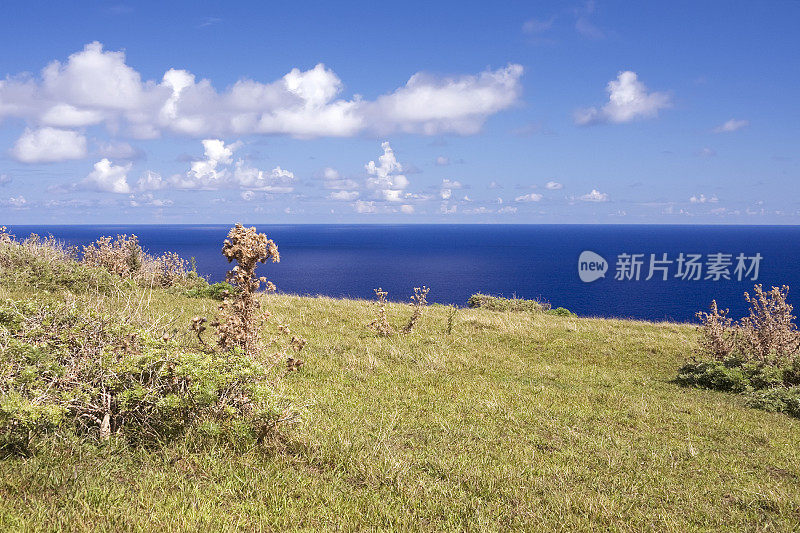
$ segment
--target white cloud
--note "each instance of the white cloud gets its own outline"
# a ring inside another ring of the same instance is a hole
[[[459,207],[455,204],[454,203],[451,207],[446,201],[443,201],[440,205],[440,210],[439,208],[440,213],[445,214],[455,214],[457,211],[457,207]]]
[[[350,189],[350,190],[359,188],[359,184],[355,181],[347,178],[343,178],[337,170],[331,167],[326,167],[322,173],[323,185],[325,189],[334,190],[343,190]]]
[[[87,142],[84,136],[75,131],[45,127],[36,130],[26,129],[10,151],[11,155],[17,160],[24,163],[36,163],[57,162],[84,158],[87,153]]]
[[[637,74],[631,71],[624,71],[619,73],[618,78],[609,82],[606,89],[609,94],[609,100],[600,110],[595,107],[577,110],[573,116],[577,125],[586,125],[609,122],[614,123],[622,123],[629,122],[638,118],[655,118],[660,110],[671,106],[669,94],[660,92],[648,92],[646,86],[638,80]]]
[[[400,206],[400,211],[405,214],[412,214],[416,211],[413,205],[405,204]]]
[[[100,191],[124,194],[130,193],[131,189],[127,181],[127,174],[132,166],[131,162],[125,165],[115,165],[109,160],[105,158],[95,163],[93,171],[80,183],[84,187]]]
[[[515,198],[515,202],[538,202],[544,197],[540,194],[534,193],[530,193],[530,194],[519,196]]]
[[[157,198],[151,193],[147,193],[140,195],[129,195],[129,205],[132,207],[149,206],[162,208],[171,206],[174,201],[167,199]]]
[[[592,202],[605,202],[609,200],[608,194],[600,192],[594,188],[591,192],[581,196],[579,199],[583,201]]]
[[[708,147],[704,147],[695,154],[699,156],[705,158],[712,157],[713,157],[717,155],[716,151]]]
[[[215,89],[210,80],[197,78],[186,70],[171,68],[158,80],[143,80],[140,73],[127,64],[124,52],[104,50],[101,43],[93,42],[68,57],[65,62],[53,61],[42,70],[39,77],[19,76],[0,81],[0,119],[6,116],[23,118],[33,125],[80,127],[103,123],[114,136],[119,132],[141,139],[156,138],[165,132],[196,137],[217,137],[253,134],[282,134],[299,138],[352,136],[368,131],[386,133],[396,131],[429,134],[448,133],[467,134],[477,132],[488,117],[517,103],[521,90],[522,67],[514,64],[477,74],[442,78],[420,73],[414,74],[404,86],[369,101],[357,96],[341,98],[344,84],[334,72],[321,63],[308,70],[295,68],[277,80],[265,83],[243,78],[221,92]]]
[[[707,198],[705,195],[701,194],[699,195],[694,195],[688,200],[692,203],[716,203],[720,200],[714,195]]]
[[[447,200],[451,198],[453,189],[459,189],[463,186],[460,182],[456,181],[452,181],[448,179],[443,179],[442,183],[440,187],[440,196],[442,200]]]
[[[167,181],[163,179],[161,175],[153,171],[148,170],[143,173],[137,183],[137,189],[141,191],[163,189],[168,187]]]
[[[563,184],[553,181],[548,181],[544,187],[548,190],[558,190],[563,189]]]
[[[100,156],[112,159],[135,159],[141,156],[141,152],[126,142],[121,142],[111,141],[109,142],[101,142],[98,147],[98,153]]]
[[[40,120],[43,125],[66,128],[83,127],[100,123],[104,120],[103,114],[98,111],[90,110],[81,110],[69,104],[60,103],[55,105],[44,112]]]
[[[0,174],[0,186],[4,186],[12,182],[12,178],[6,174]]]
[[[343,201],[352,201],[359,197],[359,191],[349,191],[342,190],[331,192],[327,197],[332,200]]]
[[[444,166],[449,165],[450,161],[448,157],[444,156],[438,156],[436,159],[436,165],[440,166]]]
[[[374,201],[369,201],[357,200],[353,205],[356,212],[363,214],[369,214],[377,212],[377,208]]]
[[[714,128],[713,133],[720,133],[733,132],[748,126],[750,121],[744,120],[738,120],[733,118]]]
[[[245,190],[247,191],[242,191],[240,194],[241,198],[245,201],[252,201],[255,197],[255,192],[251,190]]]
[[[405,175],[401,174],[403,169],[402,165],[398,162],[389,142],[383,142],[381,146],[384,152],[379,158],[379,165],[374,161],[370,161],[365,166],[367,173],[373,177],[367,178],[366,184],[367,188],[374,190],[377,197],[387,201],[394,202],[401,201],[401,192],[410,184]]]
[[[27,200],[21,195],[20,195],[16,197],[9,197],[8,202],[12,207],[16,208],[20,208],[24,207],[27,203]]]
[[[98,109],[130,110],[140,107],[145,96],[146,87],[142,83],[139,73],[125,64],[125,52],[104,51],[101,44],[96,41],[86,45],[82,51],[70,55],[65,65],[55,60],[43,69],[41,86],[44,92],[54,100],[71,105]]]
[[[488,185],[488,189],[501,189],[503,188],[502,185],[501,185],[495,181],[493,181]]]
[[[433,135],[449,132],[465,135],[477,133],[489,116],[516,104],[521,93],[521,78],[524,68],[517,64],[511,64],[495,71],[487,70],[476,76],[470,75],[443,79],[420,73],[413,75],[405,85],[390,94],[379,97],[376,101],[365,105],[366,116],[372,127],[383,133],[395,131]]]
[[[161,188],[165,183],[169,186],[182,189],[217,190],[223,188],[232,188],[269,191],[275,193],[286,193],[294,191],[290,185],[295,179],[294,173],[278,166],[270,171],[261,170],[248,165],[244,159],[233,160],[234,152],[243,145],[238,142],[227,144],[219,139],[204,139],[202,143],[204,150],[204,159],[191,162],[190,169],[183,175],[175,175],[165,181],[155,174],[151,175],[150,186],[142,184],[142,188]]]
[[[513,214],[517,212],[517,207],[509,206],[505,206],[497,210],[498,215],[499,214]]]

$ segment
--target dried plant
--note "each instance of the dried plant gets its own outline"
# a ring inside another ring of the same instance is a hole
[[[246,228],[239,223],[230,231],[223,245],[222,252],[229,262],[237,261],[237,265],[227,273],[226,281],[239,290],[226,296],[219,308],[218,319],[212,324],[217,326],[219,345],[227,349],[239,347],[248,355],[255,356],[261,351],[259,331],[269,314],[262,311],[256,294],[262,283],[267,283],[266,278],[256,276],[255,271],[258,263],[279,262],[280,258],[276,244],[263,233],[258,233],[255,227]]]
[[[427,295],[430,289],[425,286],[414,288],[414,295],[410,297],[413,310],[410,318],[406,325],[403,329],[403,333],[407,334],[412,332],[416,324],[422,317],[424,309],[427,304]]]
[[[14,235],[10,234],[6,226],[0,226],[0,244],[8,244],[14,241]]]
[[[125,278],[132,278],[142,267],[142,262],[144,254],[136,235],[117,235],[116,240],[109,236],[101,237],[91,244],[83,247],[83,262],[90,265],[100,266],[112,273]]]
[[[732,319],[728,317],[729,309],[719,310],[716,301],[712,300],[710,307],[710,312],[697,312],[696,316],[701,322],[699,329],[701,336],[699,343],[701,352],[710,356],[715,360],[721,361],[727,359],[731,354],[735,348],[737,343],[737,329],[733,323]]]
[[[393,330],[388,321],[387,308],[387,300],[388,292],[384,291],[380,287],[374,290],[375,294],[378,300],[379,312],[379,316],[368,325],[368,327],[372,328],[381,336],[387,337],[393,334]]]
[[[742,351],[754,359],[761,362],[780,365],[790,361],[797,355],[800,348],[800,338],[794,321],[796,317],[792,314],[793,308],[786,300],[789,286],[775,287],[768,291],[764,291],[760,283],[754,286],[754,295],[745,292],[745,298],[750,305],[749,316],[741,319],[740,323]]]
[[[189,272],[187,269],[187,262],[178,254],[174,252],[166,252],[155,259],[154,280],[157,284],[163,287],[170,287],[187,278]]]
[[[453,330],[455,318],[459,309],[453,304],[447,306],[448,308],[448,312],[446,334],[451,335]]]

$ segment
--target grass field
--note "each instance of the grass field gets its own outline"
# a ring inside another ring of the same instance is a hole
[[[155,450],[47,441],[31,456],[0,459],[0,530],[245,531],[298,529],[315,530],[695,530],[762,531],[798,529],[800,513],[800,420],[748,408],[737,395],[678,387],[671,380],[697,343],[693,326],[469,309],[458,310],[451,336],[446,334],[448,309],[432,305],[412,335],[381,338],[365,327],[377,313],[371,302],[273,295],[263,299],[275,323],[287,323],[309,342],[303,354],[306,365],[283,382],[302,407],[303,421],[261,447],[238,449],[223,445],[197,449],[184,440]],[[145,289],[113,296],[78,295],[127,319],[154,324],[156,328],[185,330],[194,314],[213,315],[218,302]],[[0,289],[0,298],[61,298],[7,286]],[[407,306],[391,303],[388,316],[398,326],[411,314]]]

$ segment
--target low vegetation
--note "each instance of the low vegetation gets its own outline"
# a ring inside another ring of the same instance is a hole
[[[176,285],[165,287],[65,258],[67,271],[51,258],[38,265],[48,287],[19,283],[18,271],[32,273],[14,254],[57,254],[0,239],[0,373],[4,450],[0,465],[0,530],[246,531],[261,530],[667,530],[795,530],[800,502],[800,420],[749,407],[750,396],[675,384],[675,370],[692,354],[704,354],[709,338],[728,339],[735,324],[708,338],[689,325],[581,318],[535,312],[429,305],[422,308],[410,334],[377,335],[363,326],[377,306],[371,302],[316,298],[252,291],[249,296],[270,316],[256,326],[258,351],[248,354],[240,343],[228,348],[219,345],[220,300]],[[400,333],[416,311],[408,303],[382,303],[388,326]],[[237,299],[238,286],[217,291],[223,299]],[[304,345],[302,362],[290,339]]]
[[[797,329],[792,306],[787,301],[789,287],[785,286],[765,291],[761,285],[756,285],[752,296],[745,291],[745,298],[750,305],[749,315],[736,322],[728,317],[728,311],[719,309],[716,301],[712,301],[709,312],[699,312],[697,316],[702,324],[700,328],[700,345],[696,355],[679,370],[677,381],[683,385],[700,387],[743,394],[749,405],[771,411],[784,412],[800,419],[800,333]]]
[[[481,293],[477,293],[470,296],[467,303],[469,308],[479,308],[487,310],[500,311],[544,313],[560,316],[577,316],[565,308],[561,307],[553,309],[549,303],[545,301],[524,299],[514,297],[510,299],[503,297],[486,295]]]

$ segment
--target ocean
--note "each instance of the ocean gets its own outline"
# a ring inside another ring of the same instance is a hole
[[[259,272],[275,283],[281,293],[374,299],[373,288],[380,287],[389,292],[389,300],[407,301],[415,286],[430,286],[429,302],[465,306],[470,295],[477,292],[508,297],[541,299],[584,316],[611,317],[692,322],[697,311],[706,309],[713,298],[736,319],[748,311],[742,294],[759,282],[765,286],[788,285],[798,292],[789,294],[790,302],[796,302],[800,289],[800,226],[551,225],[255,225],[277,243],[282,262],[261,266]],[[173,250],[186,258],[195,257],[198,271],[212,281],[221,281],[230,266],[220,253],[229,225],[98,225],[20,226],[9,227],[18,238],[32,233],[50,234],[72,245],[84,245],[103,235],[136,234],[144,248],[154,254]]]

